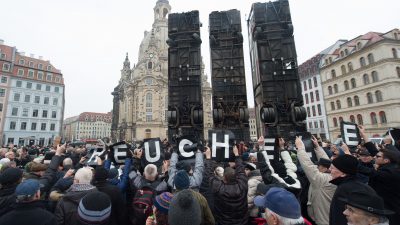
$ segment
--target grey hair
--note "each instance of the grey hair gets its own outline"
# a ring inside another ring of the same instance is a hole
[[[73,162],[71,158],[65,158],[63,161],[63,167],[68,166],[72,166]]]
[[[80,168],[76,173],[74,178],[79,181],[80,184],[90,184],[92,180],[93,176],[93,174],[92,170],[88,167],[82,167],[84,168]]]
[[[267,208],[266,209],[266,216],[268,217],[272,215],[273,215],[278,218],[279,223],[277,224],[280,225],[293,225],[304,224],[304,218],[300,216],[299,218],[295,219],[294,219],[283,217],[279,215]]]

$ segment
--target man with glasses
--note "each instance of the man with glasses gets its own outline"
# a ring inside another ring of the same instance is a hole
[[[343,213],[346,217],[348,224],[355,225],[389,225],[387,215],[393,214],[393,212],[389,210],[385,210],[384,205],[382,198],[378,196],[375,192],[371,192],[362,190],[358,190],[350,193],[350,195],[346,198],[339,198],[339,200],[343,201],[346,205]]]

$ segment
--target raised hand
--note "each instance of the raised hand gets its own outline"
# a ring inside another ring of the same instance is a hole
[[[295,145],[296,145],[296,149],[304,149],[305,147],[304,148],[304,143],[303,143],[301,138],[298,136],[296,136]]]

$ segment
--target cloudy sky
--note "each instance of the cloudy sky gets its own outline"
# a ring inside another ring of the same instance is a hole
[[[16,46],[18,50],[27,54],[34,54],[52,62],[54,66],[62,71],[66,87],[65,117],[73,116],[85,111],[100,112],[109,112],[112,108],[112,97],[110,93],[118,83],[125,54],[129,53],[131,65],[137,61],[139,46],[145,30],[150,30],[153,22],[153,8],[157,0],[148,0],[142,1],[128,0],[5,0],[1,2],[0,25],[0,39],[4,40],[6,45]],[[300,64],[329,46],[339,39],[350,39],[370,31],[386,32],[394,28],[400,28],[400,0],[383,0],[379,1],[369,0],[289,0],[290,4],[298,59]],[[253,1],[237,0],[169,0],[173,12],[182,12],[194,10],[199,10],[203,26],[201,32],[203,41],[202,52],[206,66],[206,72],[210,78],[208,35],[208,14],[213,11],[220,11],[232,9],[237,9],[241,11],[243,32],[245,39],[244,46],[246,69],[246,76],[250,78],[250,68],[247,38],[247,25],[245,21],[250,10]],[[248,80],[249,105],[253,105],[251,86],[251,79]]]

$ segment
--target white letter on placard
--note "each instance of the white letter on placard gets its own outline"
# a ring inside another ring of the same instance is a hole
[[[218,134],[214,133],[212,135],[212,144],[213,142],[212,149],[212,157],[216,157],[216,148],[219,147],[223,147],[225,148],[224,156],[227,160],[229,157],[229,135],[227,134],[224,135],[224,142],[217,142],[216,139],[217,139],[216,136]]]
[[[161,156],[160,148],[160,144],[159,141],[156,141],[154,142],[156,150],[156,155],[153,159],[150,155],[150,151],[149,142],[145,142],[144,144],[145,152],[145,156],[146,160],[150,163],[153,163],[159,161]]]
[[[114,149],[114,158],[116,162],[120,164],[124,162],[125,157],[126,159],[127,153],[126,151],[130,151],[127,148],[127,146],[120,146],[123,148],[118,148]],[[121,158],[123,159],[120,159]]]
[[[188,152],[184,151],[184,146],[187,145],[191,145],[194,143],[187,139],[183,139],[179,142],[179,146],[178,148],[180,152],[183,157],[188,158],[194,156],[194,152],[192,151]]]
[[[99,151],[98,149],[94,149],[92,154],[90,158],[87,162],[87,164],[90,164],[92,160],[94,162],[92,163],[97,163],[97,161],[96,156],[97,156],[101,155],[104,151],[105,150]]]
[[[351,125],[345,124],[343,126],[344,133],[345,143],[350,146],[356,146],[358,145],[358,141],[350,141],[351,136],[352,137],[355,138],[357,138],[357,137],[356,133],[348,132],[348,130],[353,129],[351,130],[356,130],[356,129],[355,125]]]

